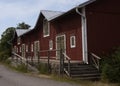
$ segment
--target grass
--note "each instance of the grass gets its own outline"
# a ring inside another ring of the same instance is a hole
[[[67,82],[68,83],[75,84],[83,86],[120,86],[120,83],[112,83],[100,81],[95,81],[83,80],[79,80],[73,79],[69,77],[65,76],[51,75],[45,74],[45,78],[44,76],[45,79],[47,75],[48,77],[49,75],[50,79],[51,79],[62,82]],[[19,65],[17,68],[12,66],[8,60],[7,62],[4,62],[0,63],[16,71],[24,73],[27,73],[31,75],[31,73],[27,71],[25,66],[23,65]],[[34,76],[41,77],[41,73],[40,75],[36,75]]]
[[[83,86],[120,86],[120,83],[111,83],[99,81],[95,81],[85,80],[80,80],[74,79],[67,77],[63,76],[63,77],[52,75],[52,79],[57,80],[55,81],[67,82],[73,84],[77,84]]]
[[[28,73],[30,71],[28,71],[26,66],[24,64],[18,65],[16,67],[11,65],[11,61],[9,60],[5,60],[7,61],[0,62],[0,64],[2,64],[9,68],[18,72],[24,73]]]

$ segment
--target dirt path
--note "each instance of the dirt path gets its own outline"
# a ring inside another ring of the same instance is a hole
[[[24,74],[19,73],[11,70],[2,65],[0,65],[0,86],[78,86],[78,85],[62,82],[60,82],[52,80],[45,78],[40,78],[31,76]]]

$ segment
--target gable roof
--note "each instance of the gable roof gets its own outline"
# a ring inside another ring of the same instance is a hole
[[[16,32],[18,37],[30,31],[30,29],[16,29]]]
[[[49,21],[64,13],[65,12],[55,11],[45,10],[41,10],[41,12],[45,18]]]
[[[41,10],[38,18],[34,28],[36,28],[37,25],[39,25],[39,21],[41,20],[42,14],[47,20],[48,21],[49,21],[64,13],[65,12],[55,11],[45,10]]]
[[[76,10],[76,8],[80,8],[85,7],[85,6],[90,4],[96,1],[97,0],[88,0],[82,3],[77,6],[76,6],[73,8],[64,13],[61,14],[57,16],[50,20],[53,20],[65,15],[66,14],[67,14],[73,11],[74,10]]]
[[[60,17],[70,13],[77,8],[81,8],[87,5],[96,1],[97,0],[88,0],[82,3],[77,6],[75,6],[75,7],[71,9],[66,12],[55,11],[45,10],[41,10],[38,18],[35,26],[33,30],[34,30],[39,23],[41,16],[42,15],[48,20],[46,21],[51,21],[56,19]],[[20,30],[16,30],[18,36],[24,35],[24,34],[29,32],[31,30],[27,30],[19,29]]]

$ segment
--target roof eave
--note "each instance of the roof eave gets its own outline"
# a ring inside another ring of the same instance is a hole
[[[69,13],[76,9],[76,8],[80,8],[85,7],[85,6],[90,4],[96,1],[97,0],[91,0],[87,1],[71,9],[64,13],[59,16],[56,17],[56,18],[49,20],[52,21],[66,14],[67,13]]]

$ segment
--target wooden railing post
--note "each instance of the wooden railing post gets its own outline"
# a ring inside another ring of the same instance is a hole
[[[64,62],[63,51],[64,50],[60,49],[60,75],[64,73]]]
[[[28,71],[28,57],[26,57],[26,68]]]
[[[48,69],[48,73],[50,73],[51,69],[50,71],[50,51],[48,51],[48,60],[47,65]]]
[[[71,72],[70,65],[70,60],[68,60],[68,68],[69,76],[71,76]]]
[[[40,62],[39,60],[41,59],[39,59],[40,55],[39,57],[39,51],[37,52],[38,60],[38,66]]]
[[[91,60],[93,65],[99,70],[100,64],[99,65],[99,61],[101,58],[100,57],[93,53],[91,53]]]

